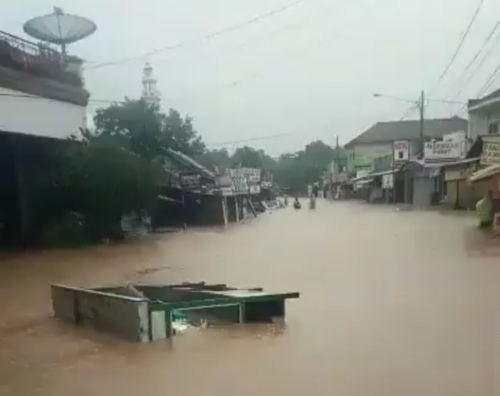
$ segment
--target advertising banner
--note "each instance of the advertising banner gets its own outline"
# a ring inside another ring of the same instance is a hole
[[[394,160],[397,161],[408,161],[410,156],[410,142],[406,140],[401,140],[397,141],[393,141],[393,148]]]
[[[447,141],[436,141],[426,142],[424,146],[424,158],[425,162],[431,162],[452,161],[457,160],[461,158],[465,155],[465,141],[455,140],[449,140]]]
[[[185,190],[200,190],[201,188],[201,173],[190,172],[188,173],[184,173],[180,175],[180,180],[181,188]]]
[[[485,166],[500,164],[500,140],[487,140],[485,137],[483,144],[483,151],[480,160],[481,165],[487,165]]]
[[[261,173],[261,169],[249,168],[239,168],[235,169],[231,169],[228,171],[230,177],[232,181],[232,189],[234,193],[245,194],[259,194],[261,190],[260,187]]]

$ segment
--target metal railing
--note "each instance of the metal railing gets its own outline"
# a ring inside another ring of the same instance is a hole
[[[37,44],[2,31],[0,31],[0,66],[8,67],[35,75],[41,77],[53,79],[62,82],[81,87],[82,82],[79,76],[73,72],[67,71],[64,65],[64,59],[62,54],[58,51],[45,44]]]

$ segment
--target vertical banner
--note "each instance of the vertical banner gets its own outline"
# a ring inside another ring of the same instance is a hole
[[[400,161],[408,161],[410,157],[410,142],[406,140],[400,140],[398,141],[394,141],[393,144],[393,148],[394,160],[395,162]]]

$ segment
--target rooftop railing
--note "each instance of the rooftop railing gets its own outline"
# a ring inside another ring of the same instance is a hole
[[[76,73],[66,70],[65,61],[62,54],[53,48],[45,44],[37,44],[2,31],[0,31],[0,66],[8,67],[40,77],[53,79],[65,83],[80,87],[82,86],[82,80]]]

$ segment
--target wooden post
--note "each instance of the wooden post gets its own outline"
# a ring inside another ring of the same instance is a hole
[[[235,206],[235,214],[236,222],[238,223],[240,220],[239,206],[238,201],[238,196],[234,196]]]

